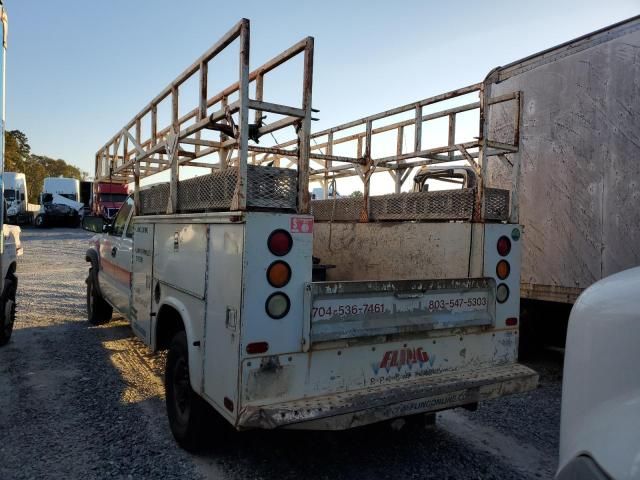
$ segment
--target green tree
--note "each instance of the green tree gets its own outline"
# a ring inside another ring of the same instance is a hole
[[[350,194],[350,197],[357,198],[361,198],[363,197],[363,193],[360,191],[356,191],[358,190],[354,191]]]
[[[5,137],[5,171],[20,172],[24,172],[25,162],[29,159],[31,149],[26,135],[22,132],[18,130],[7,131]]]
[[[42,191],[43,181],[45,177],[60,177],[75,178],[81,180],[87,177],[87,174],[76,167],[67,163],[61,159],[54,159],[45,155],[39,155],[31,154],[31,148],[28,142],[27,136],[22,132],[18,130],[6,131],[5,140],[5,171],[12,172],[24,173],[26,177],[27,189],[29,196],[29,201],[34,204],[40,192]]]

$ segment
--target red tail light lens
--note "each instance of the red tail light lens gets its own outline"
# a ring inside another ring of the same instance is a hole
[[[265,353],[267,352],[269,348],[269,344],[266,342],[255,342],[253,343],[249,343],[246,348],[246,352],[249,354],[256,354]]]
[[[290,234],[286,230],[278,229],[271,233],[268,239],[268,247],[271,253],[277,256],[283,256],[290,252],[293,244],[293,240]]]
[[[510,239],[506,236],[501,236],[498,240],[497,244],[497,248],[498,252],[501,256],[505,256],[509,254],[511,249],[511,243]]]
[[[518,322],[518,318],[514,317],[511,317],[506,319],[506,325],[509,326],[516,326]]]
[[[277,260],[270,265],[267,270],[267,279],[270,285],[276,288],[281,288],[285,286],[289,281],[291,277],[291,268],[285,261]]]

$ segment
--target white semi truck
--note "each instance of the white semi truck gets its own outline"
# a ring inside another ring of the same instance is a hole
[[[19,237],[21,228],[4,224],[4,207],[0,211],[0,224],[3,228],[3,233],[0,238],[0,346],[6,345],[11,337],[15,320],[16,294],[18,285],[17,268],[17,248],[20,243]],[[0,11],[1,37],[2,45],[0,49],[0,64],[1,68],[0,83],[0,174],[4,174],[4,167],[5,103],[6,65],[7,34],[8,22],[6,11],[1,0],[0,1]],[[4,177],[0,183],[0,187],[3,191],[0,197],[4,199]]]
[[[237,428],[345,429],[395,418],[428,413],[461,406],[476,407],[478,402],[536,388],[538,374],[517,362],[521,226],[508,220],[508,191],[482,190],[482,181],[471,194],[405,193],[370,198],[367,182],[363,197],[309,202],[309,178],[323,176],[309,162],[361,169],[366,182],[374,164],[383,172],[413,162],[467,158],[480,177],[488,156],[516,151],[518,143],[494,145],[486,136],[486,115],[495,103],[519,101],[518,93],[490,99],[483,83],[398,108],[401,113],[463,95],[475,95],[482,122],[480,140],[440,148],[444,155],[416,144],[392,158],[381,158],[372,147],[372,122],[390,120],[393,112],[358,120],[367,130],[361,135],[365,151],[351,157],[311,152],[310,140],[313,39],[308,37],[250,73],[249,68],[249,20],[242,20],[150,103],[96,153],[96,181],[128,181],[135,191],[108,226],[92,239],[86,258],[90,265],[87,281],[87,309],[90,323],[107,322],[115,309],[127,317],[135,334],[153,350],[168,350],[166,370],[166,403],[171,430],[181,447],[197,449],[212,413]],[[265,101],[263,89],[274,69],[291,68],[293,58],[301,55],[303,67],[300,105],[292,106]],[[239,44],[239,81],[216,95],[207,92],[207,70],[217,55],[235,41]],[[193,110],[179,108],[180,86],[189,79],[200,78],[199,103]],[[290,147],[257,145],[261,136],[290,127],[297,137]],[[171,125],[158,125],[157,105],[167,99],[172,105]],[[171,181],[140,189],[140,180],[167,170]],[[355,202],[356,216],[336,224],[331,218],[348,216],[343,204],[336,216],[336,202]],[[184,169],[207,166],[213,173],[180,180]],[[329,281],[313,281],[314,270],[329,270]],[[426,121],[419,114],[410,123],[419,130]],[[264,112],[279,118],[266,125]],[[215,138],[203,138],[204,129],[215,132]],[[280,168],[285,162],[298,168]],[[140,126],[152,125],[149,134]]]
[[[29,224],[33,222],[34,214],[39,210],[39,205],[28,203],[28,194],[25,174],[14,172],[3,172],[4,196],[7,205],[7,223],[18,225],[25,224]]]

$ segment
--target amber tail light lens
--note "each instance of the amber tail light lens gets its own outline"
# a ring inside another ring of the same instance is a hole
[[[285,286],[290,281],[291,277],[291,268],[286,262],[278,260],[274,262],[268,267],[267,272],[267,279],[270,285],[276,288],[281,288]]]
[[[499,279],[503,280],[507,278],[509,276],[510,272],[510,264],[505,260],[500,260],[497,265],[496,268],[496,274]]]

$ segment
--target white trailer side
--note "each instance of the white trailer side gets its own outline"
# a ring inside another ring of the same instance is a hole
[[[508,156],[519,167],[518,192],[512,199],[512,205],[519,206],[519,218],[525,229],[522,268],[522,296],[529,299],[573,303],[582,290],[604,277],[640,264],[640,211],[637,207],[640,178],[640,55],[640,17],[635,17],[495,70],[489,75],[492,97],[516,91],[522,95],[520,152]],[[506,104],[491,110],[491,135],[498,141],[501,135],[510,138],[511,106]],[[497,157],[489,158],[489,185],[507,188],[511,185],[511,173]]]

